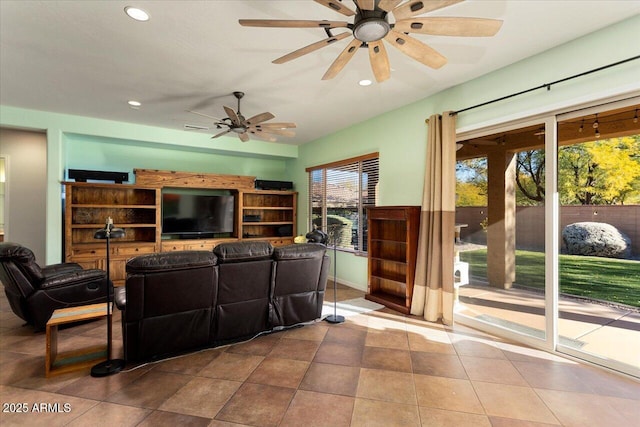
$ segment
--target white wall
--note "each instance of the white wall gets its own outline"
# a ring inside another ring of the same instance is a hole
[[[5,240],[19,243],[31,249],[34,253],[38,262],[42,265],[46,264],[45,260],[46,210],[46,199],[47,143],[45,133],[0,128],[0,155],[8,157],[8,166],[5,189],[8,202],[5,220]]]

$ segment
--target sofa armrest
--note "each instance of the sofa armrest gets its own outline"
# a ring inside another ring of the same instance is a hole
[[[119,310],[124,311],[126,307],[126,288],[124,287],[118,287],[114,289],[114,301],[116,306]]]
[[[85,283],[97,282],[96,289],[100,286],[100,282],[106,280],[106,272],[98,269],[90,269],[86,270],[80,270],[74,271],[64,274],[60,274],[45,278],[43,282],[40,285],[40,289],[50,289]]]

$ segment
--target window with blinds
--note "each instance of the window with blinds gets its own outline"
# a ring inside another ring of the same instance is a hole
[[[328,234],[330,245],[336,244],[338,248],[360,252],[367,252],[367,215],[366,207],[376,205],[379,176],[379,157],[378,152],[334,163],[307,168],[309,175],[309,195],[310,229],[319,228]]]

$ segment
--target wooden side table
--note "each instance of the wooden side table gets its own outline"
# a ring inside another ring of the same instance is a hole
[[[45,373],[47,378],[53,375],[61,374],[92,366],[97,363],[107,359],[107,345],[102,345],[92,346],[76,350],[64,352],[58,354],[58,326],[80,321],[103,318],[107,316],[107,303],[101,303],[55,310],[46,325],[46,340]]]

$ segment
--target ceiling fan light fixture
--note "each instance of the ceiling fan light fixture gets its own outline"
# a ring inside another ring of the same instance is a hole
[[[233,126],[229,128],[231,131],[239,134],[244,133],[246,130],[246,128],[241,126]]]
[[[149,14],[145,11],[139,8],[131,6],[128,6],[124,8],[125,13],[130,17],[135,20],[141,22],[145,22],[149,20]]]
[[[379,18],[370,18],[361,20],[354,26],[353,33],[354,37],[359,40],[366,43],[380,40],[385,37],[390,30],[390,25],[385,19]]]

